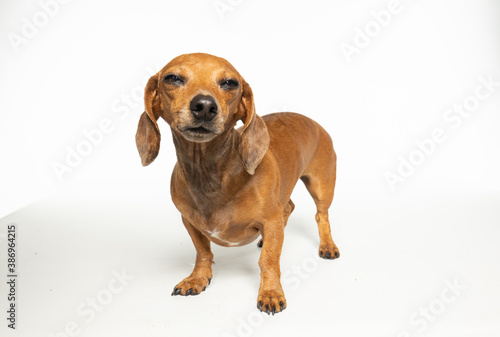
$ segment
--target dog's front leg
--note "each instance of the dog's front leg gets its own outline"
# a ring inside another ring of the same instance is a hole
[[[195,265],[192,274],[176,285],[171,295],[196,295],[205,290],[207,285],[209,285],[212,278],[212,272],[213,254],[210,248],[210,241],[199,231],[191,225],[188,220],[183,217],[181,218],[193,242],[197,252]]]
[[[262,250],[260,255],[259,264],[261,271],[261,279],[257,302],[257,306],[260,311],[264,311],[268,313],[277,313],[283,311],[286,307],[286,301],[280,280],[280,258],[284,237],[284,227],[282,213],[262,225],[261,231],[263,242]]]

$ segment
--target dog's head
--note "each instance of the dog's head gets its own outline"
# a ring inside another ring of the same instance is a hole
[[[262,159],[269,145],[269,136],[264,122],[255,112],[252,90],[242,77],[229,62],[224,59],[207,54],[198,53],[183,55],[176,57],[161,70],[150,78],[146,86],[144,98],[146,111],[141,116],[136,136],[136,141],[143,166],[149,165],[159,153],[160,135],[157,120],[161,117],[169,124],[173,132],[177,133],[190,142],[203,143],[209,142],[229,129],[233,128],[238,120],[242,120],[244,124],[240,131],[240,140],[239,149],[245,169],[252,175]]]

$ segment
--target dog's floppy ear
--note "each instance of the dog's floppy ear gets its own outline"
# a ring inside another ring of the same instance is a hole
[[[252,90],[248,84],[243,79],[242,88],[243,90],[241,100],[238,107],[238,114],[241,118],[244,124],[240,131],[240,138],[239,151],[245,168],[248,173],[252,175],[254,174],[257,167],[263,158],[270,144],[270,139],[267,128],[264,121],[255,112],[254,102]]]
[[[136,143],[141,159],[142,165],[146,166],[153,162],[159,153],[160,141],[161,138],[159,128],[157,122],[159,115],[154,113],[153,108],[156,104],[155,104],[158,97],[157,93],[158,77],[158,73],[149,79],[145,88],[144,101],[146,111],[141,114],[136,135]]]

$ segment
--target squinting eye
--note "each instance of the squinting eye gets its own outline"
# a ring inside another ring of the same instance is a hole
[[[173,74],[169,74],[164,77],[164,82],[171,84],[171,85],[180,86],[184,84],[184,79],[181,77]]]
[[[233,79],[225,79],[220,82],[221,89],[230,90],[238,88],[239,84],[238,81],[237,81]]]

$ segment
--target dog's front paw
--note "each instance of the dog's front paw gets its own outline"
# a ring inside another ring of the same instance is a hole
[[[333,243],[326,243],[324,244],[320,244],[319,251],[319,255],[321,258],[328,259],[334,259],[339,258],[340,255],[338,247]]]
[[[257,303],[257,307],[261,312],[265,312],[268,314],[273,314],[281,312],[285,309],[287,305],[283,290],[281,289],[274,289],[270,290],[260,290],[258,296]]]
[[[173,291],[171,295],[173,296],[178,295],[188,296],[189,295],[197,295],[204,291],[211,281],[211,278],[195,276],[189,276],[175,286]]]

